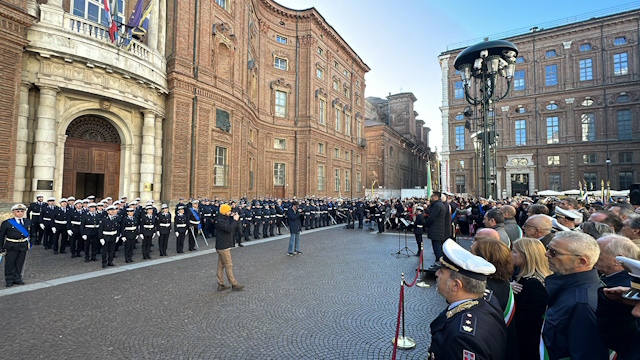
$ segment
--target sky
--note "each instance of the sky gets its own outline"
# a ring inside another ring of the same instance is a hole
[[[417,99],[413,108],[431,129],[429,142],[432,150],[441,149],[442,143],[441,113],[439,108],[442,104],[441,72],[438,61],[439,54],[447,50],[448,45],[520,29],[527,29],[546,22],[566,19],[595,12],[614,13],[640,7],[640,1],[620,0],[560,0],[514,1],[510,3],[489,3],[466,0],[450,1],[422,0],[274,0],[279,4],[294,9],[305,9],[314,7],[364,61],[372,70],[365,75],[365,97],[385,97],[390,93],[413,92]]]

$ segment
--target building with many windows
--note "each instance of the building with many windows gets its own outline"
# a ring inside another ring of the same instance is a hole
[[[418,115],[413,106],[416,99],[412,92],[389,95],[386,99],[374,97],[366,97],[365,130],[365,136],[367,143],[366,178],[365,187],[370,187],[375,183],[375,188],[379,186],[388,189],[405,189],[417,187],[423,187],[427,185],[427,162],[431,159],[435,159],[430,149],[428,140],[430,128],[424,126],[426,122],[416,118]]]
[[[364,100],[366,64],[314,8],[299,11],[286,8],[270,0],[225,0],[169,3],[165,0],[146,0],[142,3],[149,20],[147,29],[137,28],[131,42],[124,41],[125,25],[118,25],[119,37],[111,39],[103,0],[27,0],[26,5],[7,6],[0,2],[0,17],[12,20],[11,32],[1,34],[3,51],[0,63],[16,71],[2,72],[8,79],[1,91],[9,106],[0,106],[6,129],[10,129],[11,141],[5,141],[0,172],[0,206],[19,201],[29,202],[37,192],[49,196],[129,196],[166,202],[197,195],[223,198],[264,195],[285,196],[353,196],[365,194],[355,186],[364,176]],[[137,2],[132,0],[109,1],[118,24],[125,22]]]
[[[600,189],[601,182],[610,181],[612,189],[628,189],[631,184],[639,181],[640,149],[640,66],[638,39],[638,24],[640,20],[640,9],[606,16],[598,17],[546,29],[533,28],[530,32],[506,38],[517,46],[519,52],[511,91],[505,99],[494,104],[489,116],[494,116],[498,135],[493,185],[498,197],[532,193],[536,190],[562,190],[577,189],[579,182],[585,181],[594,189]],[[442,170],[442,190],[475,195],[482,192],[481,169],[470,132],[465,126],[467,119],[462,112],[469,105],[465,99],[460,74],[452,67],[456,57],[463,49],[462,45],[442,53],[439,57],[442,73],[443,102],[441,107],[443,131]]]

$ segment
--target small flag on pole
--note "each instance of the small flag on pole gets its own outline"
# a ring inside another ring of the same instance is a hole
[[[153,2],[153,0],[151,0],[147,6],[142,13],[137,25],[136,26],[132,28],[132,33],[138,35],[143,35],[147,33],[149,23],[150,19],[150,12],[152,8]]]
[[[115,34],[117,30],[115,23],[113,22],[112,15],[109,4],[108,0],[104,0],[104,10],[105,14],[103,15],[107,17],[108,25],[108,29],[109,37],[113,44],[115,38]]]

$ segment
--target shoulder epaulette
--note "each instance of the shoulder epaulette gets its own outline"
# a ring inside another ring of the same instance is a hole
[[[475,337],[476,321],[476,317],[472,315],[474,314],[468,313],[466,313],[462,315],[461,320],[459,332],[467,334]]]
[[[467,310],[473,307],[478,304],[478,300],[470,300],[460,304],[454,308],[450,310],[448,310],[446,314],[447,318],[448,319],[455,315],[456,314],[462,311]]]

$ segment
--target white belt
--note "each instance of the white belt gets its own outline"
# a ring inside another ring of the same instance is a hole
[[[256,219],[261,219],[261,216],[255,216]]]
[[[41,220],[50,221],[51,221],[51,218],[44,218]]]
[[[210,214],[204,214],[205,217],[209,217],[212,215]]]
[[[161,223],[160,226],[165,227],[170,227],[171,225],[171,223]]]
[[[116,235],[117,233],[117,231],[103,231],[103,235],[110,236]]]
[[[416,225],[417,228],[423,228],[423,225]]]
[[[18,243],[22,242],[26,242],[28,239],[29,238],[19,239],[14,239],[6,238],[5,237],[6,241],[11,242]]]
[[[379,214],[375,214],[375,216],[379,217],[381,215]]]
[[[245,219],[249,221],[253,219],[250,217]]]
[[[71,224],[74,225],[81,225],[81,221],[71,221]]]
[[[98,225],[94,225],[86,224],[85,227],[88,228],[97,228],[100,226]]]
[[[39,213],[32,212],[31,215],[34,216],[38,216],[41,214]]]
[[[55,223],[58,224],[67,224],[67,221],[65,220],[55,220]]]
[[[188,225],[186,224],[178,224],[175,226],[180,227],[185,227]]]
[[[156,226],[154,225],[144,225],[144,228],[153,228]]]
[[[283,215],[279,214],[275,215],[278,217],[283,217]]]
[[[194,225],[200,224],[200,221],[196,221],[190,220],[191,225],[192,224],[196,224]]]
[[[128,231],[134,231],[138,228],[136,227],[125,227],[125,229],[123,230]]]

